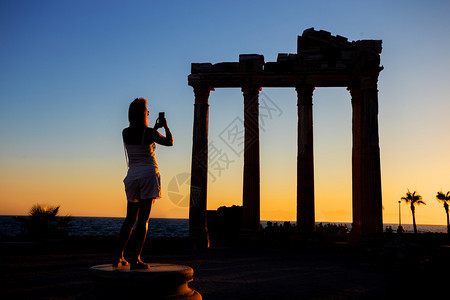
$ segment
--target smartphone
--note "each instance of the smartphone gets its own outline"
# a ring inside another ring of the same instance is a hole
[[[165,112],[159,112],[158,122],[160,125],[164,124],[165,116]]]

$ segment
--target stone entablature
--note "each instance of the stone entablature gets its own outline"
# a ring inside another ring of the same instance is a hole
[[[311,85],[315,87],[337,87],[348,86],[363,73],[378,74],[383,68],[379,66],[382,40],[363,40],[350,42],[342,36],[332,36],[328,31],[316,31],[312,28],[304,31],[302,36],[298,37],[298,54],[279,53],[276,62],[264,62],[264,56],[256,54],[243,54],[239,56],[239,62],[203,63],[192,63],[191,73],[188,77],[188,82],[190,86],[201,85],[216,87],[241,87],[243,83],[249,84],[254,83],[262,87],[293,87],[301,83]]]

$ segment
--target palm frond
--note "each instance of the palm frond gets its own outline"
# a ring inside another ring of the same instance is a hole
[[[57,207],[50,207],[49,210],[49,216],[54,217],[52,218],[56,217],[57,213],[58,214],[60,206],[55,206]]]
[[[30,209],[28,217],[14,217],[20,224],[25,235],[26,235],[32,238],[38,238],[52,236],[60,236],[66,232],[65,228],[73,218],[69,216],[61,217],[56,216],[58,215],[60,206],[51,206],[38,204],[34,204]]]
[[[418,201],[422,200],[422,196],[418,194],[417,193],[417,196],[415,191],[413,195],[413,199],[414,201]]]
[[[407,189],[406,197],[401,197],[401,200],[405,201],[407,204],[411,204],[411,206],[413,206],[417,204],[424,204],[426,203],[422,200],[422,196],[415,191],[411,193],[409,189]]]
[[[440,202],[441,202],[445,203],[450,201],[450,191],[448,191],[445,195],[442,191],[438,191],[440,192],[437,192],[436,199]]]
[[[438,191],[440,192],[437,192],[436,199],[442,201],[444,201],[446,196],[447,195],[444,195],[442,191]]]

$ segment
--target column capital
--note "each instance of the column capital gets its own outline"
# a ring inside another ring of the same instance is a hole
[[[309,93],[312,98],[312,95],[315,88],[313,85],[307,84],[299,84],[301,85],[297,85],[295,88],[297,92],[302,94],[309,95]]]
[[[193,86],[195,97],[195,103],[203,103],[208,104],[208,100],[210,93],[210,91],[214,91],[214,87],[201,85],[197,85]]]
[[[349,85],[347,88],[351,95],[351,99],[352,105],[360,104],[361,94],[361,90],[359,85]]]
[[[311,85],[303,84],[304,85],[299,85],[295,87],[295,88],[297,92],[298,101],[298,105],[312,105],[312,102],[313,92],[315,88],[315,87]]]
[[[353,90],[360,90],[360,83],[356,81],[353,81],[349,83],[347,87],[347,90],[351,92]]]
[[[259,93],[262,89],[262,87],[255,85],[245,85],[241,87],[241,91],[242,91],[244,95],[250,94],[254,94],[258,95]]]

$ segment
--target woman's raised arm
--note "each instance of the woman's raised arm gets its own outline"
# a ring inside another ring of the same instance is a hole
[[[155,124],[154,130],[154,134],[153,139],[156,143],[167,146],[173,146],[173,138],[169,128],[168,129],[167,122],[164,122],[161,126],[159,123]],[[161,128],[159,127],[163,127],[165,130],[165,137],[160,134],[156,129]]]

